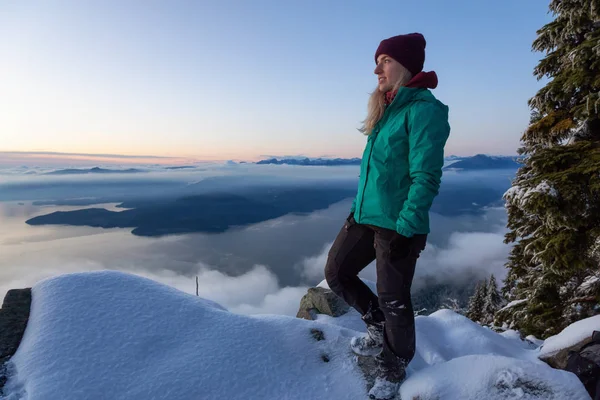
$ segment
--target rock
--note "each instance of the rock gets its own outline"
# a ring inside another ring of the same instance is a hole
[[[14,289],[7,292],[0,313],[0,395],[2,392],[2,388],[6,382],[5,363],[15,353],[18,348],[26,328],[30,313],[31,299],[31,287],[24,289]]]
[[[311,320],[316,320],[316,314],[323,314],[335,317],[340,316],[348,312],[349,306],[343,299],[339,297],[331,290],[319,287],[312,287],[314,288],[309,288],[307,293],[301,300],[299,310],[296,317]]]
[[[302,300],[301,302],[301,306],[299,311],[298,312],[296,317],[299,318],[310,320],[315,320],[317,312],[314,308],[310,308],[302,307]]]
[[[562,349],[557,352],[547,356],[540,356],[540,359],[545,362],[552,367],[558,369],[565,369],[567,365],[568,356],[570,351],[574,351],[579,352],[581,348],[592,341],[592,335],[582,340],[576,344]]]

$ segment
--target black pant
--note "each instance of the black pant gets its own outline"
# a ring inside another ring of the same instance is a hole
[[[384,365],[389,368],[405,368],[415,355],[415,336],[414,315],[410,292],[417,259],[425,247],[427,235],[415,235],[409,239],[392,230],[369,225],[357,224],[351,215],[339,233],[329,253],[325,271],[325,276],[330,288],[364,316],[368,315],[371,320],[364,318],[367,323],[385,322],[383,353]],[[378,297],[361,281],[357,274],[376,259],[377,285]]]

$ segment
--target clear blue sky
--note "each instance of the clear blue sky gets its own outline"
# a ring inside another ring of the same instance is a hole
[[[450,108],[452,132],[446,149],[446,154],[514,154],[529,119],[528,99],[543,85],[531,73],[543,54],[530,51],[538,29],[552,19],[547,10],[548,1],[535,0],[483,1],[283,1],[279,0],[161,1],[149,0],[46,1],[4,0],[0,7],[0,151],[44,151],[194,157],[201,159],[252,159],[263,155],[360,156],[366,138],[356,130],[365,115],[368,95],[376,85],[373,55],[381,39],[402,33],[423,32],[427,41],[425,69],[437,71],[440,83],[434,94]]]

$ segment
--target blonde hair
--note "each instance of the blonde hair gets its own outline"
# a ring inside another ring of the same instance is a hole
[[[386,92],[380,91],[378,86],[369,96],[367,116],[363,122],[362,120],[363,126],[358,130],[367,136],[371,134],[375,126],[379,121],[383,115],[386,107],[385,102]],[[398,90],[402,86],[406,85],[412,78],[410,71],[400,64],[401,70],[402,72],[400,77],[393,87],[392,91]]]

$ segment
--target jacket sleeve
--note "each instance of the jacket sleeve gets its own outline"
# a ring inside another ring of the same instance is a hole
[[[406,237],[412,237],[416,232],[418,228],[427,224],[428,213],[434,199],[438,195],[444,161],[444,147],[450,132],[450,127],[448,121],[448,110],[446,106],[428,102],[419,101],[415,103],[410,111],[408,122],[409,164],[409,175],[411,182],[407,198],[399,215],[396,225],[398,233]]]

